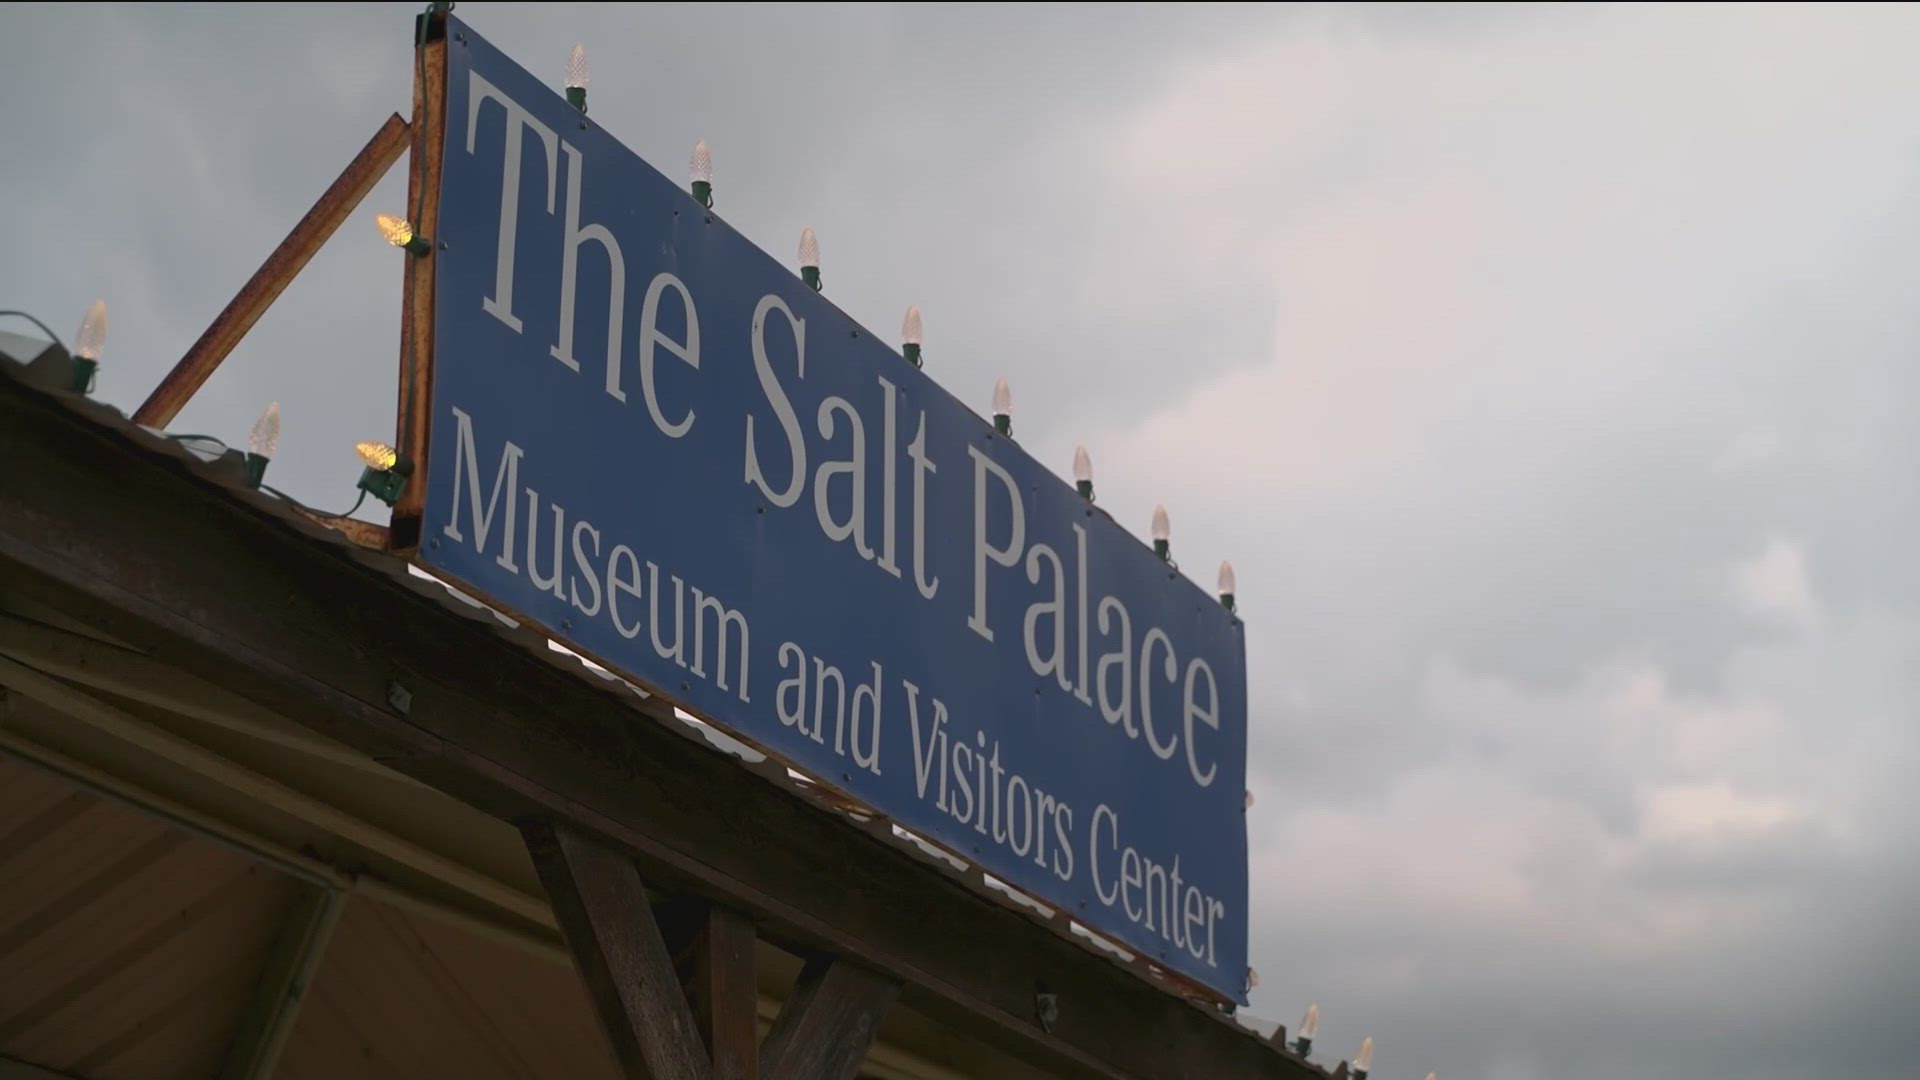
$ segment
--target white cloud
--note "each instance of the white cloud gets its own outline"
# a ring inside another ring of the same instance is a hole
[[[1821,610],[1810,582],[1804,554],[1800,545],[1775,537],[1758,555],[1734,565],[1731,577],[1736,596],[1745,610],[1756,615],[1781,619],[1796,627],[1809,627],[1819,622]]]

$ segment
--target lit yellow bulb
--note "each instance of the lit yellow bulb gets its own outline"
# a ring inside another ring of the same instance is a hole
[[[390,471],[397,464],[399,455],[395,449],[383,443],[377,442],[358,442],[355,448],[359,456],[368,467],[381,471]]]
[[[414,232],[411,225],[406,219],[385,213],[376,214],[376,223],[381,233],[388,242],[396,247],[405,247],[414,239]]]
[[[1369,1036],[1364,1039],[1359,1051],[1354,1058],[1353,1065],[1355,1070],[1363,1072],[1371,1071],[1374,1057],[1374,1046],[1373,1039]]]

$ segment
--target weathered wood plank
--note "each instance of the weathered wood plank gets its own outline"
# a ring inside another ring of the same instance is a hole
[[[884,1016],[900,993],[899,983],[843,958],[817,957],[808,961],[762,1048],[762,1071],[767,1080],[854,1080]]]
[[[690,1010],[650,906],[647,892],[630,857],[597,841],[544,821],[522,826],[527,846],[608,1038],[625,1072],[635,1080],[704,1080],[712,1074]]]
[[[190,673],[214,682],[505,819],[547,815],[609,838],[635,854],[649,884],[709,898],[751,915],[762,936],[788,949],[853,955],[905,984],[903,1003],[1061,1076],[1308,1078],[1325,1074],[1284,1056],[1229,1020],[1176,999],[1027,917],[977,894],[952,878],[677,733],[669,715],[586,679],[501,635],[491,623],[450,610],[333,546],[318,542],[129,439],[10,379],[0,371],[0,586],[55,606]],[[1035,1020],[1035,986],[1056,994],[1059,1016],[1048,1033]],[[395,683],[409,691],[405,713],[388,696]]]
[[[691,986],[695,1017],[711,1061],[715,1080],[757,1080],[759,1075],[755,946],[757,937],[751,922],[740,915],[716,905],[706,905],[700,930],[694,944]]]

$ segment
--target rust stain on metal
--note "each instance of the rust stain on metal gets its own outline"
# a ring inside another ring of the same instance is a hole
[[[300,271],[392,165],[408,143],[409,124],[397,114],[392,115],[265,261],[136,411],[132,420],[155,428],[169,424]]]
[[[289,505],[290,510],[322,526],[340,533],[347,540],[360,547],[385,552],[390,545],[390,534],[386,526],[349,517],[339,517],[315,512],[299,506]]]

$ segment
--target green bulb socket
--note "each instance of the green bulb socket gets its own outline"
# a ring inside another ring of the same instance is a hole
[[[1169,560],[1170,555],[1170,544],[1168,540],[1164,539],[1155,539],[1153,542],[1153,549],[1155,554],[1163,561]]]
[[[72,359],[72,380],[69,388],[74,392],[84,395],[92,392],[96,379],[98,367],[98,360],[75,355]]]
[[[917,368],[923,367],[922,354],[922,345],[909,343],[903,345],[903,357]]]
[[[1011,418],[1009,414],[1003,413],[996,413],[992,419],[995,431],[1004,436],[1011,436]]]
[[[713,208],[712,185],[710,181],[692,181],[690,185],[691,194],[700,205],[709,209]]]
[[[248,487],[258,489],[262,482],[270,459],[258,453],[247,452],[244,459],[244,467],[245,479]]]
[[[583,115],[587,112],[586,96],[586,87],[578,87],[570,86],[565,88],[565,96],[568,103]]]
[[[820,268],[816,266],[802,266],[801,271],[802,279],[810,288],[817,292],[822,291],[822,282]]]
[[[414,469],[412,460],[402,454],[391,470],[380,470],[369,466],[364,469],[357,487],[390,506],[397,501]]]
[[[1079,495],[1084,499],[1090,502],[1094,499],[1093,481],[1089,480],[1078,480],[1076,483],[1076,489]]]

